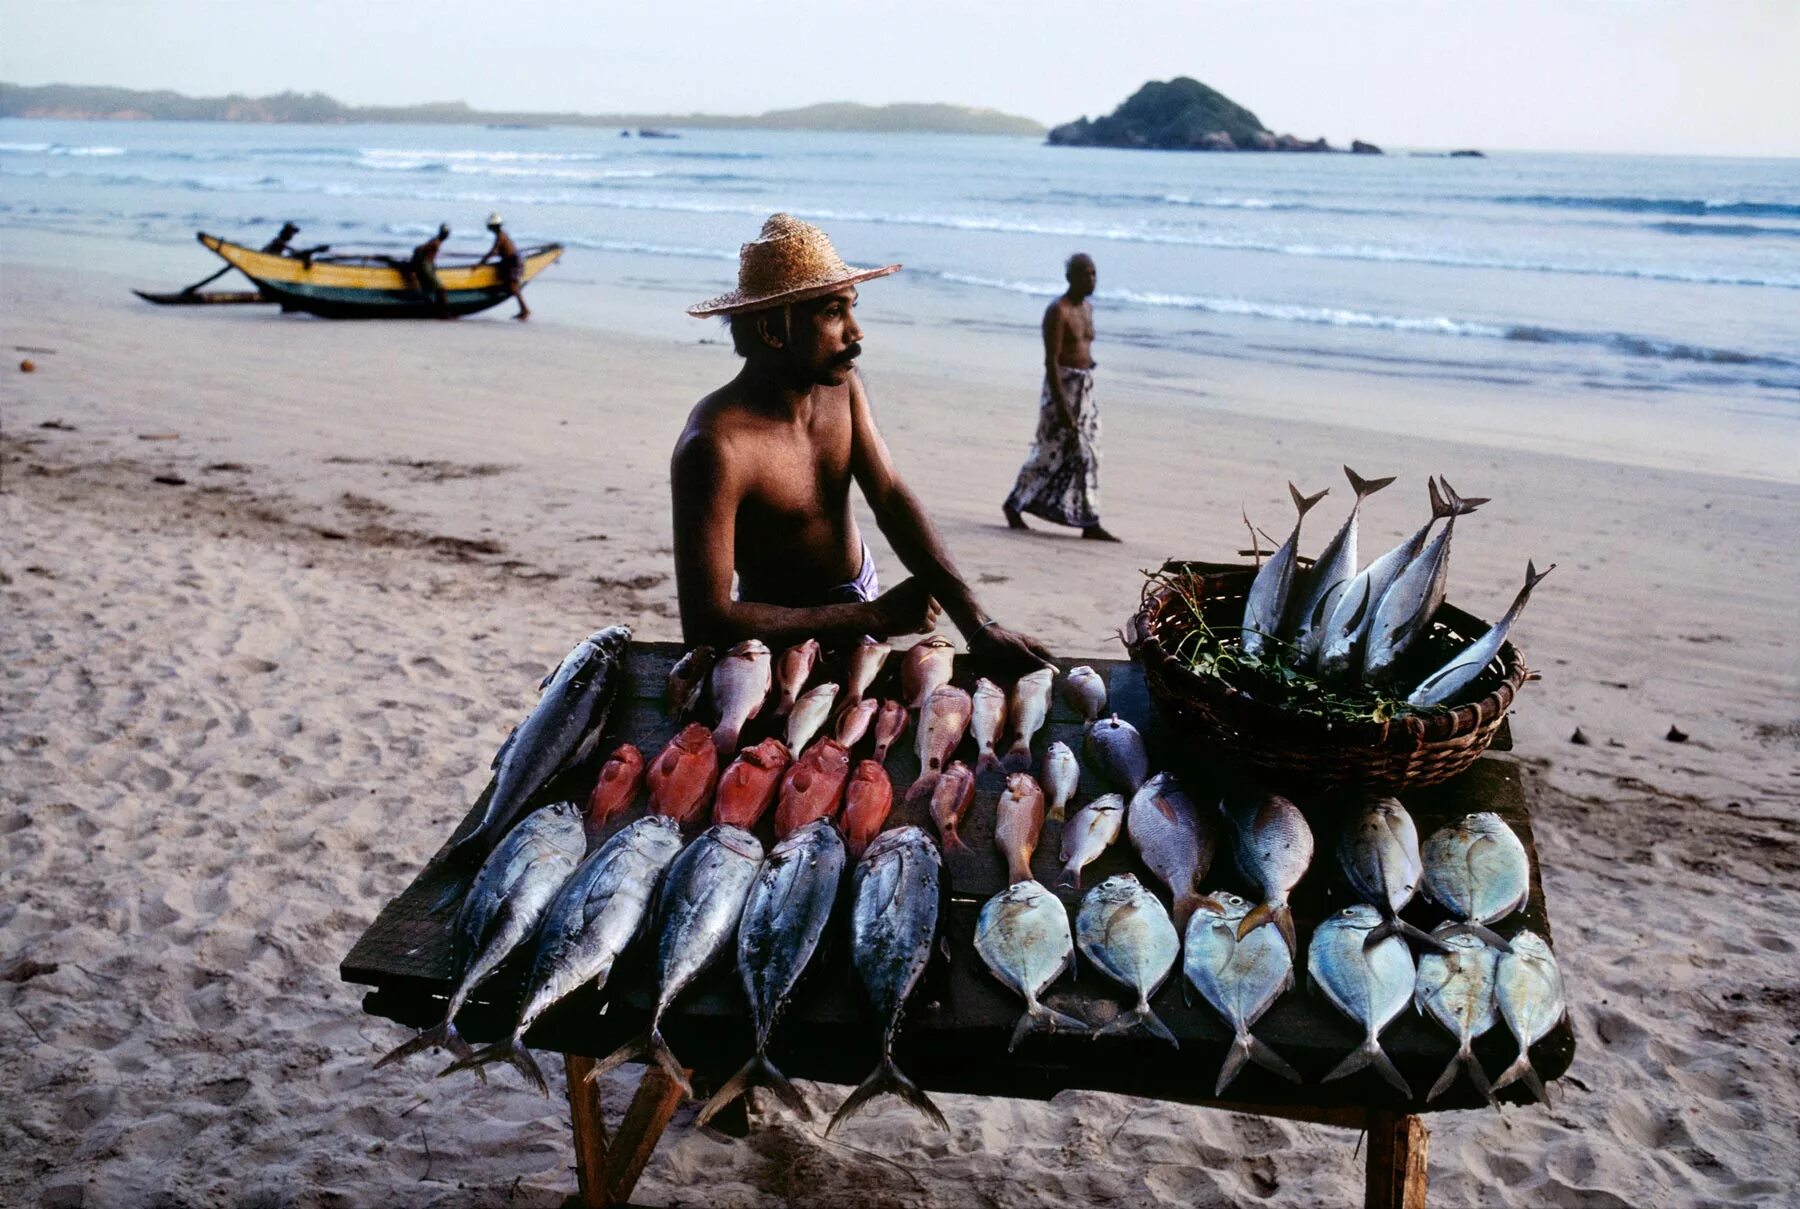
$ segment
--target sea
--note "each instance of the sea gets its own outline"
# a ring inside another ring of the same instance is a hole
[[[1098,262],[1101,346],[1337,371],[1451,391],[1461,382],[1582,396],[1702,398],[1721,408],[1800,418],[1800,161],[1491,151],[1480,158],[1392,150],[1384,156],[1172,153],[1049,147],[1036,140],[970,136],[687,130],[659,140],[599,128],[84,122],[0,119],[0,240],[14,246],[30,231],[110,240],[120,270],[164,273],[147,287],[179,288],[178,263],[200,278],[218,264],[191,242],[197,229],[260,245],[286,219],[303,227],[297,244],[403,251],[447,220],[454,251],[484,250],[486,214],[498,208],[520,243],[561,242],[569,251],[533,288],[543,318],[601,326],[634,316],[645,331],[693,332],[681,308],[732,285],[737,248],[773,210],[785,210],[823,225],[853,264],[905,263],[906,272],[863,290],[882,319],[925,330],[1032,340],[1044,302],[1061,290],[1064,258],[1084,250]]]

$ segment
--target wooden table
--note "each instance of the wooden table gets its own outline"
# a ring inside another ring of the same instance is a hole
[[[901,1067],[928,1091],[1045,1099],[1067,1089],[1111,1091],[1368,1131],[1366,1205],[1421,1207],[1425,1204],[1427,1132],[1417,1113],[1486,1107],[1465,1076],[1431,1105],[1401,1096],[1370,1070],[1325,1085],[1317,1081],[1358,1044],[1359,1030],[1305,986],[1303,946],[1297,987],[1275,1004],[1254,1030],[1305,1077],[1296,1087],[1249,1064],[1221,1101],[1211,1095],[1231,1031],[1197,996],[1185,1003],[1179,967],[1155,999],[1154,1008],[1182,1045],[1127,1037],[1033,1036],[1009,1056],[1005,1047],[1023,1004],[988,973],[972,949],[980,905],[1005,885],[1004,867],[991,841],[1000,777],[984,776],[963,831],[972,851],[945,857],[949,899],[940,925],[951,957],[933,967],[909,1005],[896,1052]],[[565,1054],[583,1205],[625,1202],[680,1098],[671,1080],[649,1068],[616,1137],[605,1140],[596,1088],[582,1079],[594,1062],[645,1028],[653,989],[641,944],[616,970],[606,998],[585,987],[546,1013],[527,1036],[532,1047]],[[385,909],[341,964],[342,979],[370,986],[364,1010],[416,1028],[437,1023],[450,990],[450,915],[428,912],[457,874],[435,861]],[[844,922],[834,919],[831,936],[776,1031],[770,1056],[791,1078],[854,1085],[875,1065],[879,1037],[847,959]],[[751,1030],[735,970],[712,971],[664,1018],[663,1033],[700,1086],[716,1086],[738,1068],[751,1051]],[[1452,782],[1405,796],[1422,836],[1470,810],[1494,810],[1512,826],[1534,857],[1527,908],[1497,926],[1506,935],[1528,926],[1550,939],[1533,838],[1515,765],[1489,755]],[[660,703],[665,674],[681,650],[673,644],[636,644],[629,659],[629,679],[599,753],[544,796],[585,798],[603,754],[625,739],[653,757],[677,728]],[[1180,749],[1163,730],[1135,664],[1093,660],[1110,684],[1111,708],[1143,729],[1155,768],[1174,769],[1202,804],[1228,781],[1226,772]],[[1349,900],[1336,867],[1334,803],[1301,802],[1316,832],[1314,866],[1292,896],[1303,945],[1317,921]],[[1407,1012],[1383,1034],[1383,1048],[1421,1096],[1449,1061],[1456,1045],[1436,1024]],[[484,985],[459,1016],[458,1029],[474,1043],[506,1034],[523,972],[513,963]],[[1059,982],[1045,1000],[1060,1010],[1099,1024],[1127,1006],[1127,996],[1083,963],[1078,978]],[[898,800],[918,771],[910,729],[887,761],[897,790],[891,825],[912,822],[930,828],[923,803],[909,809]],[[1085,872],[1084,887],[1126,870],[1168,898],[1124,838]],[[1566,1072],[1574,1053],[1573,1034],[1565,1023],[1533,1049],[1535,1066],[1546,1082]],[[1037,751],[1056,738],[1081,752],[1081,722],[1058,695]],[[1517,1048],[1502,1024],[1479,1041],[1475,1051],[1492,1076],[1510,1061]],[[1061,824],[1048,821],[1032,864],[1043,885],[1055,882]],[[1202,885],[1251,895],[1223,850]],[[1420,898],[1405,914],[1426,929],[1443,917]],[[1085,761],[1078,803],[1105,789]],[[896,654],[875,690],[891,697],[899,660]],[[961,659],[956,680],[967,686],[977,673]],[[758,719],[743,739],[753,743],[772,720]],[[1523,1103],[1523,1086],[1514,1084],[1501,1098]],[[1059,891],[1073,910],[1080,894]]]

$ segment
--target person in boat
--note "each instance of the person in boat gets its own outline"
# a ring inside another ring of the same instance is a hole
[[[690,316],[724,316],[743,366],[732,380],[697,403],[676,443],[671,465],[674,547],[681,622],[687,642],[725,645],[754,635],[774,644],[814,637],[827,641],[930,631],[942,610],[958,626],[974,655],[1021,671],[1052,662],[1038,641],[1000,625],[981,605],[956,568],[921,504],[896,469],[876,423],[872,403],[855,367],[864,334],[855,316],[858,283],[895,273],[901,265],[859,270],[843,263],[822,229],[779,212],[741,250],[737,290],[689,308]],[[911,576],[884,591],[852,510],[851,485],[859,487],[877,523]]]
[[[261,250],[264,254],[275,255],[288,255],[291,241],[300,229],[295,223],[290,221],[284,223],[276,237],[263,246]]]
[[[502,216],[497,212],[492,212],[486,223],[494,238],[493,245],[477,264],[483,264],[497,258],[500,280],[519,305],[518,321],[529,320],[530,311],[523,297],[524,259],[512,239],[504,232]]]
[[[1092,343],[1095,333],[1090,297],[1097,286],[1097,271],[1091,256],[1076,252],[1064,265],[1068,290],[1047,307],[1042,324],[1045,359],[1045,375],[1035,436],[1002,510],[1011,529],[1027,529],[1022,512],[1081,529],[1084,539],[1119,541],[1099,523],[1098,444],[1101,423],[1094,397]]]
[[[439,251],[450,234],[450,226],[441,223],[434,237],[415,247],[409,260],[407,269],[416,290],[425,295],[434,303],[440,317],[448,317],[447,292],[443,286],[436,269],[436,259]]]

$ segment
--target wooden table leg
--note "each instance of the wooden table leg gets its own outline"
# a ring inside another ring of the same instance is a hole
[[[608,1206],[627,1202],[660,1137],[683,1097],[680,1085],[658,1066],[652,1064],[646,1068],[632,1101],[606,1154],[602,1198],[594,1204]]]
[[[1429,1133],[1421,1119],[1415,1115],[1374,1109],[1368,1113],[1368,1145],[1365,1190],[1365,1209],[1425,1209],[1427,1190],[1427,1158]]]
[[[578,1181],[578,1203],[585,1209],[594,1209],[609,1204],[604,1194],[604,1173],[608,1146],[601,1103],[599,1082],[588,1083],[587,1076],[595,1065],[594,1059],[583,1055],[564,1054],[567,1093],[570,1104]]]

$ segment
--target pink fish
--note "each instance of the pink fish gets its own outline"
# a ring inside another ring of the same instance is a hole
[[[930,815],[942,835],[945,848],[969,851],[968,847],[958,834],[958,825],[973,802],[975,794],[975,773],[964,762],[954,761],[935,778],[930,793]],[[914,796],[909,789],[908,800]]]
[[[821,818],[830,818],[835,814],[842,799],[849,772],[850,759],[848,750],[834,739],[827,737],[815,741],[789,770],[783,780],[775,816],[775,830],[777,838],[784,838],[802,826]]]
[[[881,703],[875,723],[875,748],[872,758],[879,763],[884,763],[891,745],[903,734],[908,718],[904,704],[896,700],[886,700]]]
[[[714,747],[712,734],[702,723],[692,723],[679,732],[649,766],[646,777],[650,790],[650,813],[672,818],[685,830],[691,830],[702,819],[706,806],[712,799],[718,776],[718,754]]]
[[[934,690],[950,681],[954,668],[955,646],[950,640],[938,635],[931,635],[907,650],[903,656],[901,672],[903,697],[909,709],[919,710]]]
[[[1030,864],[1045,818],[1045,800],[1041,787],[1029,773],[1014,773],[1007,778],[1006,786],[997,808],[995,842],[1008,866],[1009,882],[1014,883],[1033,879]]]
[[[884,767],[872,760],[864,760],[857,764],[848,783],[842,822],[847,847],[852,860],[860,860],[868,845],[881,830],[890,812],[893,800],[893,785]]]
[[[775,665],[773,676],[776,695],[774,714],[777,718],[786,716],[797,701],[821,655],[821,646],[816,639],[809,638],[784,650]]]
[[[598,834],[614,818],[620,815],[633,804],[644,782],[645,766],[641,752],[633,745],[626,743],[619,746],[602,767],[589,800],[587,826],[590,834]]]
[[[752,747],[745,747],[720,777],[713,807],[713,819],[716,824],[729,825],[751,830],[774,801],[782,779],[791,761],[787,747],[778,739],[771,737]]]

